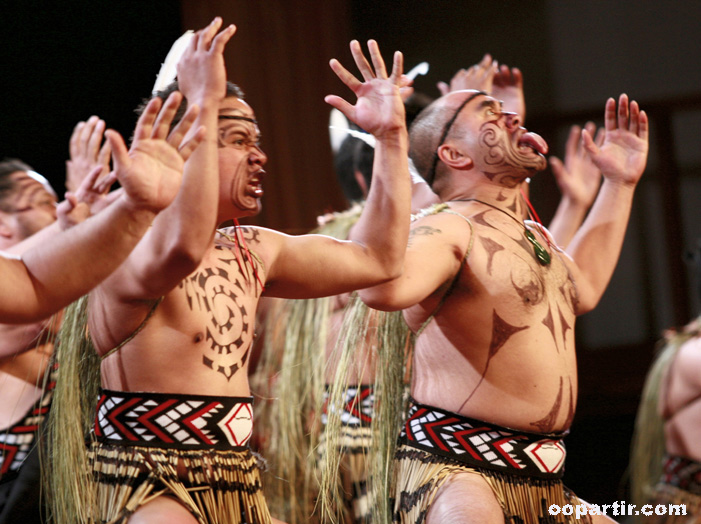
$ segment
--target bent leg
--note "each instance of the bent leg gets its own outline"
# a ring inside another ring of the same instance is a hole
[[[501,507],[489,485],[480,475],[471,473],[459,473],[454,475],[441,486],[427,513],[426,524],[504,524],[504,515]]]
[[[159,496],[138,508],[128,520],[128,524],[199,524],[196,518],[180,503],[171,497],[165,496]]]

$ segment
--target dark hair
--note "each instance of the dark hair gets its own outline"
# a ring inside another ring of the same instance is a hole
[[[435,101],[419,113],[414,120],[409,130],[409,154],[419,174],[430,184],[438,178],[441,173],[443,166],[441,162],[436,166],[433,180],[429,180],[435,152],[439,146],[441,132],[446,123],[453,114],[453,110]]]
[[[346,198],[350,202],[363,200],[366,196],[358,184],[355,177],[356,170],[361,173],[366,183],[368,191],[371,184],[374,155],[374,148],[369,145],[360,139],[349,135],[345,138],[334,157],[334,165],[339,183]]]
[[[244,94],[241,88],[237,85],[231,82],[227,82],[226,87],[226,98],[233,97],[244,99]],[[174,92],[179,88],[177,80],[171,83],[164,89],[155,93],[155,95],[164,101]],[[181,120],[187,109],[187,101],[184,97],[171,124],[171,130]],[[142,100],[141,104],[136,108],[135,112],[140,116],[143,112],[146,106],[152,97]]]
[[[33,171],[33,168],[19,159],[7,158],[0,161],[0,210],[5,211],[10,211],[7,201],[14,192],[15,190],[15,182],[9,177],[16,172],[22,172]]]
[[[434,101],[431,97],[421,92],[415,91],[404,103],[407,127],[410,128],[413,122],[420,113]]]
[[[457,108],[449,108],[438,102],[442,99],[439,99],[421,111],[412,124],[409,136],[410,140],[410,156],[418,172],[432,188],[443,171],[444,164],[439,160],[438,150],[452,131],[456,137],[464,135],[462,131],[453,128],[453,124],[465,106],[478,96],[487,95],[482,91],[474,91],[463,100]]]

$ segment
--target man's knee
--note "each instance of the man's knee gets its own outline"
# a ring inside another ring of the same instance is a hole
[[[502,509],[493,492],[485,480],[477,474],[461,473],[454,476],[441,487],[429,509],[426,520],[427,524],[504,524],[504,518]]]
[[[198,524],[197,519],[179,502],[171,497],[163,496],[159,496],[138,509],[128,520],[128,524]]]

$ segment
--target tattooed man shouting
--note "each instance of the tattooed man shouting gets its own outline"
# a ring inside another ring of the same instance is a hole
[[[375,41],[368,42],[372,66],[354,40],[350,48],[363,79],[357,79],[334,59],[330,67],[358,98],[354,105],[334,95],[325,100],[376,137],[374,181],[359,227],[359,242],[341,241],[318,235],[289,236],[268,229],[240,226],[217,231],[216,226],[231,219],[255,215],[259,209],[267,158],[260,146],[260,133],[253,110],[242,98],[240,90],[227,82],[222,51],[236,29],[232,26],[222,29],[219,17],[192,37],[178,65],[178,88],[190,106],[199,106],[196,124],[206,126],[203,142],[186,163],[179,195],[118,272],[88,297],[88,330],[101,361],[101,390],[89,456],[98,522],[267,523],[272,521],[262,496],[256,457],[247,449],[253,425],[247,370],[254,333],[254,315],[261,295],[291,298],[306,298],[337,294],[384,282],[400,274],[410,223],[410,179],[408,169],[408,137],[400,94],[402,55],[396,52],[391,73],[387,72]],[[83,491],[76,505],[78,514],[90,503]],[[67,510],[65,522],[75,522],[78,518]]]
[[[403,309],[406,321],[417,336],[412,367],[411,401],[395,458],[397,476],[394,519],[399,522],[459,523],[566,522],[573,518],[548,512],[551,505],[581,504],[561,483],[565,454],[562,438],[574,416],[577,392],[574,326],[576,316],[591,310],[600,299],[616,266],[629,216],[634,190],[645,168],[648,148],[648,122],[646,114],[625,95],[605,102],[605,140],[599,148],[585,131],[583,144],[606,179],[589,215],[565,252],[557,246],[546,230],[536,222],[523,220],[526,202],[519,189],[521,182],[546,167],[544,139],[520,126],[519,115],[504,111],[499,101],[479,91],[452,91],[434,102],[417,117],[410,131],[410,155],[420,173],[444,202],[420,213],[413,223],[402,276],[392,281],[359,293],[370,306],[387,310]]]

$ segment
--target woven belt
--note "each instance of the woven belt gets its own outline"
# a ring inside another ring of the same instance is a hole
[[[697,495],[701,495],[701,463],[685,457],[666,455],[663,462],[663,469],[661,482],[670,485]]]
[[[348,386],[345,391],[340,412],[341,424],[348,426],[370,426],[372,421],[373,408],[374,402],[374,385]],[[329,404],[329,385],[327,385],[324,394],[324,402],[321,420],[326,426],[329,412],[334,412],[333,408]]]
[[[423,405],[413,401],[405,424],[400,436],[400,443],[451,459],[474,468],[485,469],[516,475],[547,479],[559,479],[564,473],[564,466],[566,453],[563,441],[556,436],[551,437],[529,433],[522,433],[430,406]]]
[[[94,432],[98,441],[114,444],[181,449],[213,449],[228,450],[245,449],[251,436],[253,424],[252,397],[229,397],[113,391],[102,389],[98,402]]]

